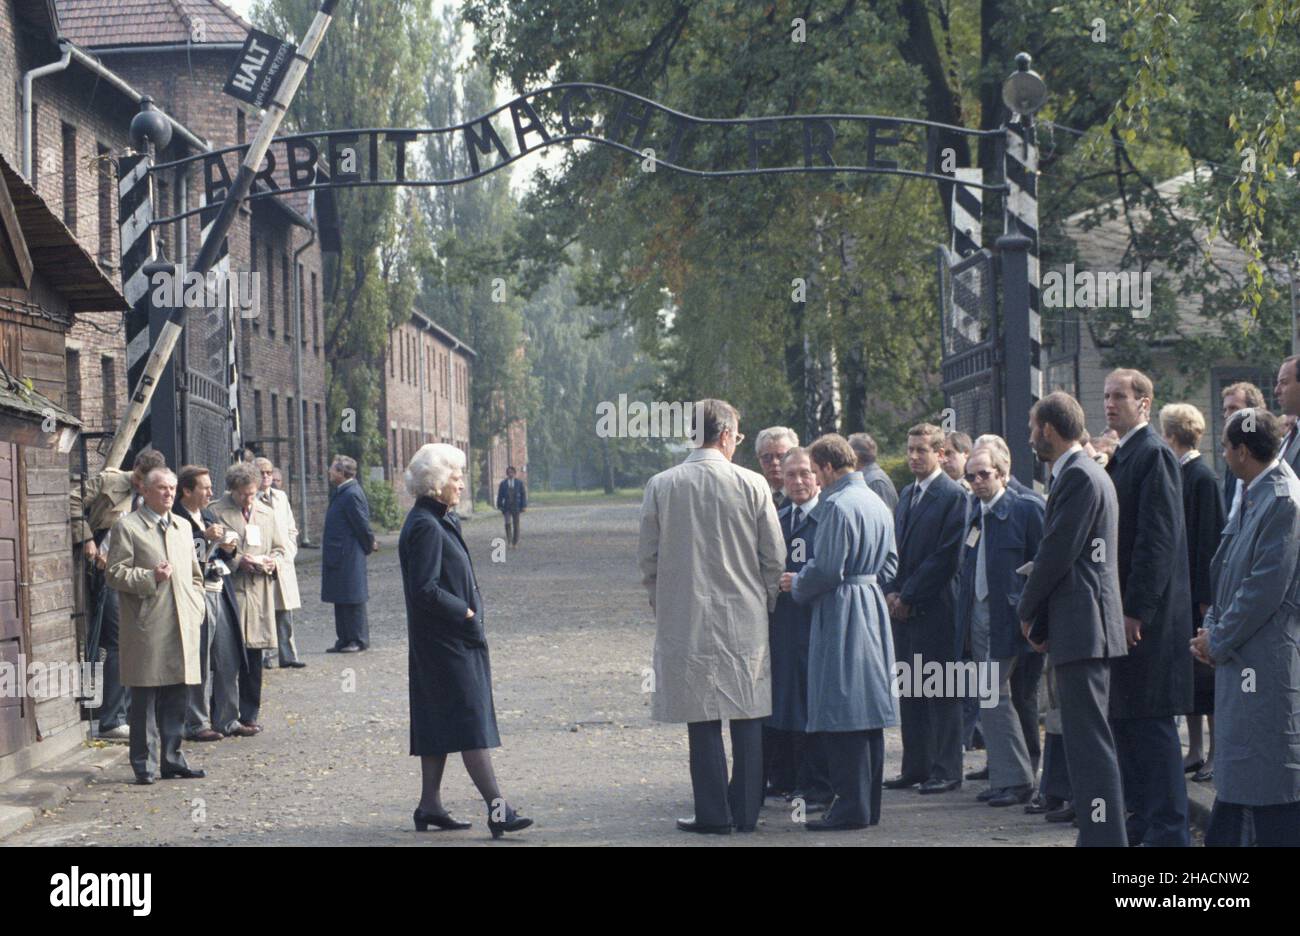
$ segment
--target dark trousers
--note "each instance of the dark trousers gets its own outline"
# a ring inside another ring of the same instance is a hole
[[[229,735],[237,728],[240,716],[240,700],[249,690],[244,690],[243,683],[253,677],[245,672],[247,655],[243,649],[242,636],[239,624],[223,600],[210,605],[213,630],[211,648],[212,658],[210,724],[214,730]],[[259,697],[260,691],[261,668],[259,663],[256,676],[259,681]]]
[[[506,539],[510,545],[517,545],[519,540],[520,528],[520,520],[521,514],[517,511],[503,510]]]
[[[1072,800],[1072,793],[1067,765],[1063,735],[1053,733],[1047,733],[1042,755],[1042,769],[1039,786],[1039,791],[1042,796],[1067,801]]]
[[[1127,846],[1124,800],[1115,742],[1107,716],[1110,674],[1108,660],[1093,659],[1054,665],[1062,725],[1062,733],[1070,783],[1079,825],[1078,846]]]
[[[903,696],[899,701],[903,756],[902,775],[917,782],[933,779],[948,781],[962,781],[962,698],[914,698]]]
[[[788,731],[763,726],[763,751],[765,788],[781,794],[797,792],[807,800],[829,801],[831,790],[826,752],[820,734]]]
[[[719,720],[688,723],[689,760],[695,807],[695,821],[705,826],[734,826],[741,831],[752,831],[756,825],[763,795],[762,756],[762,719],[733,719],[729,722],[733,761],[730,782]]]
[[[241,670],[239,682],[239,721],[245,724],[256,724],[260,710],[263,679],[262,649],[245,649],[245,670]]]
[[[340,648],[350,643],[358,643],[363,649],[368,647],[370,642],[368,622],[365,603],[356,604],[335,604],[334,609],[337,640],[335,647]]]
[[[1010,677],[1011,701],[1020,721],[1022,732],[1033,769],[1037,771],[1042,757],[1040,736],[1038,691],[1047,655],[1029,651],[1019,655]]]
[[[1153,718],[1115,719],[1112,724],[1123,782],[1126,810],[1134,814],[1128,829],[1130,839],[1148,846],[1189,847],[1188,805],[1181,744],[1173,715]]]
[[[157,777],[160,772],[184,771],[188,766],[180,749],[183,735],[188,687],[182,684],[153,687],[133,687],[129,709],[129,760],[137,777]]]
[[[818,733],[827,753],[831,785],[835,799],[826,821],[874,825],[879,824],[883,775],[884,744],[882,729]]]
[[[116,591],[107,586],[105,573],[96,566],[90,573],[90,586],[88,596],[88,612],[93,616],[102,604],[102,613],[99,646],[104,655],[102,704],[97,708],[98,731],[103,732],[127,723],[128,690],[121,684],[119,650],[119,599]],[[105,533],[101,532],[96,541],[102,541]]]
[[[1261,847],[1300,847],[1300,802],[1263,806],[1246,806],[1224,802],[1216,797],[1205,836],[1205,847],[1236,847],[1254,845]],[[1252,836],[1250,827],[1252,818],[1254,827]]]

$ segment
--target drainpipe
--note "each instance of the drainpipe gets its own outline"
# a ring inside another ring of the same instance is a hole
[[[69,66],[72,55],[72,46],[63,40],[59,42],[62,54],[61,60],[24,72],[22,79],[22,171],[24,178],[30,183],[33,177],[32,167],[33,163],[32,141],[33,125],[33,113],[32,86],[35,79],[63,71]]]
[[[421,446],[427,433],[425,396],[426,390],[426,350],[423,339],[427,327],[421,323],[417,333],[420,339],[418,370],[419,378],[419,396],[420,430]]]
[[[301,546],[311,546],[308,517],[307,498],[307,468],[305,438],[306,409],[303,403],[303,377],[302,344],[305,333],[304,297],[302,293],[302,277],[298,272],[299,257],[316,243],[317,233],[315,228],[309,228],[310,237],[303,246],[294,251],[293,289],[295,293],[295,308],[297,312],[296,331],[293,342],[294,356],[295,386],[297,397],[297,465],[299,477],[299,523]]]

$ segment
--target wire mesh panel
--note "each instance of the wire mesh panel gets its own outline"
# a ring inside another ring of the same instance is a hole
[[[186,356],[184,432],[184,460],[188,463],[206,465],[210,469],[215,492],[224,490],[224,472],[231,458],[232,441],[226,381],[228,344],[227,337],[227,314],[223,305],[210,308],[192,309],[186,321]]]
[[[982,249],[961,261],[941,246],[938,253],[940,308],[942,335],[942,383],[946,405],[955,412],[956,428],[973,436],[985,433],[1002,433],[1002,411],[998,348],[996,277],[992,254]]]

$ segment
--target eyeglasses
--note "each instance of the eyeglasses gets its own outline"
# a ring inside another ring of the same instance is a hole
[[[759,456],[759,461],[764,464],[770,464],[779,462],[784,457],[784,453],[775,453],[769,452]]]
[[[984,469],[973,473],[968,471],[965,475],[965,479],[969,482],[973,482],[976,480],[987,480],[995,475],[994,471],[990,469]]]

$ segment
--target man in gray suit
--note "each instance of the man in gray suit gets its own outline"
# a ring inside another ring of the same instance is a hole
[[[872,436],[865,432],[849,435],[848,440],[855,453],[858,471],[862,473],[865,482],[885,503],[891,512],[895,510],[898,499],[897,491],[890,477],[877,463],[877,445]]]
[[[1031,443],[1040,458],[1051,465],[1051,479],[1042,540],[1019,602],[1018,613],[1025,636],[1038,652],[1051,652],[1056,678],[1066,756],[1080,828],[1078,846],[1127,846],[1124,805],[1116,747],[1108,719],[1110,660],[1127,654],[1118,566],[1118,504],[1114,488],[1104,470],[1084,454],[1079,441],[1084,431],[1084,413],[1076,399],[1056,391],[1035,404],[1030,414]]]

